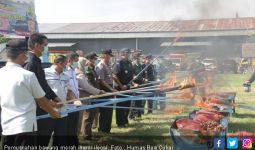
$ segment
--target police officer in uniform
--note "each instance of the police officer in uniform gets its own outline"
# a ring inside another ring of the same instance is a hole
[[[92,52],[90,53],[88,53],[85,57],[87,60],[86,66],[84,66],[84,71],[88,79],[88,81],[94,88],[98,89],[100,88],[99,85],[98,76],[95,70],[95,65],[94,65],[97,58],[98,57],[96,53]],[[96,116],[97,112],[99,111],[98,108],[92,108],[94,109],[89,109],[84,111],[83,116],[84,122],[82,129],[82,134],[86,140],[92,140],[92,125]],[[95,104],[95,102],[91,102],[90,104]],[[100,94],[104,93],[101,90]]]
[[[134,61],[132,62],[134,74],[133,83],[138,85],[138,86],[144,83],[144,79],[143,79],[144,77],[142,72],[141,74],[142,68],[142,66],[140,62],[140,57],[141,53],[137,52],[138,53],[135,53],[133,57]],[[130,117],[130,119],[141,118],[141,117],[143,110],[136,109],[132,109],[130,113],[129,119]],[[142,104],[142,100],[133,100],[135,101],[131,101],[131,106],[134,107],[139,108],[143,108]]]
[[[130,86],[129,84],[133,78],[133,69],[131,61],[129,61],[129,57],[130,49],[126,48],[124,48],[120,50],[121,58],[116,63],[113,67],[113,78],[115,85],[116,89],[121,91],[128,90]],[[116,108],[116,123],[118,127],[127,127],[128,123],[128,121],[129,109],[126,109]],[[124,102],[118,103],[115,105],[122,107],[130,107],[130,105],[131,101],[126,101]]]
[[[152,58],[152,55],[147,55],[144,59],[144,64],[142,66],[143,69],[146,68],[144,71],[144,74],[145,82],[155,81],[156,77],[156,72],[155,68],[150,62]],[[148,110],[148,114],[154,112],[152,111],[153,107],[153,101],[151,100],[147,100]]]
[[[100,88],[100,89],[105,91],[108,92],[116,92],[117,90],[113,88],[112,70],[110,64],[110,60],[113,55],[112,54],[112,50],[110,49],[106,49],[102,51],[101,60],[97,65],[96,68],[96,70],[98,77]],[[112,116],[113,108],[108,108],[100,107],[99,110],[99,126],[98,131],[101,132],[109,134],[111,130]],[[105,97],[102,99],[111,98],[112,98],[112,96],[107,96],[109,97]]]

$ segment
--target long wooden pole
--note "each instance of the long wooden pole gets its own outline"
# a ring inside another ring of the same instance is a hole
[[[71,103],[75,101],[86,100],[99,98],[109,96],[113,96],[115,95],[127,93],[134,92],[138,91],[143,90],[154,87],[158,87],[156,86],[150,86],[152,87],[148,87],[133,89],[123,91],[119,91],[115,92],[102,94],[93,96],[79,98],[66,101],[57,103],[60,104],[66,104]]]
[[[75,101],[85,100],[94,99],[102,97],[111,96],[121,94],[127,93],[140,91],[147,90],[151,90],[153,91],[158,90],[162,90],[161,88],[157,88],[153,89],[151,88],[154,87],[159,87],[157,86],[152,86],[153,87],[148,87],[142,88],[133,89],[122,91],[115,92],[102,94],[101,95],[97,95],[88,97],[84,97],[76,99],[69,100],[67,101],[57,103],[60,104],[66,104],[71,103]],[[191,88],[190,87],[189,85],[182,87],[184,86],[179,85],[179,86],[167,88],[164,90],[162,91],[166,92],[165,91],[167,92],[172,91],[179,90],[187,88]]]

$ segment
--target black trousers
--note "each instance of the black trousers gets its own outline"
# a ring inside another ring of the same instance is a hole
[[[35,149],[37,145],[37,143],[36,132],[26,132],[28,133],[23,133],[12,135],[2,135],[1,150],[3,150],[7,149],[7,150],[13,146],[17,149],[19,149],[30,146],[32,147],[29,149]]]
[[[49,141],[53,132],[54,132],[53,137],[53,146],[67,146],[67,141],[66,143],[67,137],[67,117],[62,117],[64,118],[54,119],[50,118],[38,120],[37,124],[39,121],[40,123],[40,130],[38,125],[37,139],[38,143],[37,141],[38,146],[45,146],[45,147],[49,145]]]
[[[132,119],[136,117],[141,117],[141,115],[142,115],[144,110],[140,109],[134,109],[132,108],[130,111],[130,116],[128,116]],[[144,100],[134,100],[132,101],[131,102],[131,107],[141,108],[144,108],[143,103],[142,105],[143,101]],[[140,82],[136,82],[137,84],[142,85],[143,83],[141,80]],[[137,96],[139,94],[133,94]]]
[[[130,109],[128,108],[116,108],[116,122],[117,126],[123,126],[129,123],[128,118]],[[131,105],[131,101],[124,101],[126,102],[121,102],[116,104],[117,107],[130,107]],[[117,98],[126,98],[122,96],[121,96],[117,96]]]
[[[110,133],[111,129],[112,121],[113,108],[109,108],[99,107],[99,126],[98,130],[99,132]],[[105,88],[100,88],[103,90],[107,92],[112,92],[110,91],[109,90]],[[111,96],[107,97],[103,97],[100,99],[114,98]],[[113,106],[111,105],[106,105],[109,106]]]
[[[37,120],[37,125],[38,129],[37,134],[37,143],[39,147],[39,145],[42,146],[48,146],[49,142],[51,138],[52,133],[54,128],[55,122],[55,120],[51,118],[45,118],[47,119],[43,119]]]
[[[112,119],[113,108],[99,108],[99,126],[98,131],[106,133],[110,133],[111,129]],[[110,106],[112,105],[107,105]]]
[[[154,100],[151,100],[150,97],[148,97],[147,102],[147,106],[148,110],[147,113],[153,113],[153,104]],[[153,95],[153,97],[154,97],[154,96]]]
[[[53,141],[52,146],[56,146],[58,147],[65,146],[69,145],[67,143],[67,137],[66,139],[67,133],[67,117],[63,117],[65,118],[56,119],[55,124],[53,131],[54,132],[53,137]]]
[[[129,116],[131,119],[137,117],[141,117],[143,110],[141,109],[136,109],[132,108],[130,112],[130,115]],[[131,107],[142,108],[143,108],[142,101],[143,100],[135,100],[131,102]]]
[[[147,113],[153,113],[153,106],[154,100],[151,100],[150,97],[154,97],[154,95],[151,96],[150,95],[146,101],[147,101],[147,106],[148,110]],[[154,92],[156,91],[152,91],[150,92]],[[149,86],[145,86],[148,87],[149,87]],[[153,85],[149,85],[151,86]]]
[[[68,114],[67,121],[67,145],[70,146],[74,146],[78,149],[79,144],[78,133],[78,128],[79,118],[80,112],[76,112]]]

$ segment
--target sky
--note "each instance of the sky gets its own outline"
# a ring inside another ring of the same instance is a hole
[[[35,0],[35,7],[37,18],[38,23],[76,23],[99,22],[116,22],[139,21],[160,21],[183,20],[205,19],[212,18],[235,18],[237,13],[239,17],[255,17],[255,0]]]

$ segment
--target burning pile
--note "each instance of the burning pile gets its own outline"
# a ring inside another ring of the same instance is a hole
[[[226,127],[221,124],[221,120],[225,117],[226,117],[226,114],[221,112],[205,110],[199,110],[191,113],[189,117],[178,119],[175,122],[176,128],[181,135],[186,138],[188,134],[189,136],[192,135],[192,134],[197,137],[196,142],[202,143],[211,138],[220,134],[225,131]]]
[[[228,95],[223,93],[217,93],[219,94],[213,93],[209,94],[208,93],[207,97],[203,97],[203,98],[197,100],[196,105],[197,107],[209,110],[214,110],[219,108],[220,107],[230,107],[234,106],[231,102],[230,104],[228,97],[229,97],[229,93]]]
[[[164,111],[165,113],[175,115],[183,113],[184,109],[183,107],[179,106],[170,106],[172,107],[169,106],[165,108]]]
[[[181,132],[183,131],[187,132],[188,131],[192,132],[195,131],[199,131],[201,128],[201,123],[193,120],[189,118],[182,118],[177,120],[176,121],[176,125],[177,129]]]
[[[204,122],[203,122],[200,129],[200,136],[205,136],[212,137],[217,135],[226,128],[218,122],[217,122],[213,120],[208,121]]]

